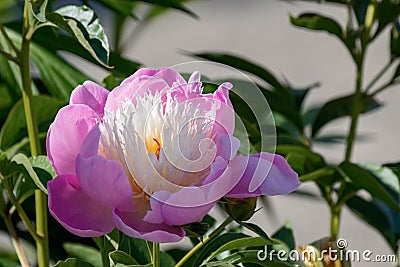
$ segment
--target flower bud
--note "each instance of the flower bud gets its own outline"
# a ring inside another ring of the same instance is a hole
[[[239,221],[246,221],[250,219],[253,215],[255,212],[256,205],[257,201],[257,197],[252,197],[250,198],[225,198],[228,202],[224,205],[225,209],[225,210],[234,220]]]

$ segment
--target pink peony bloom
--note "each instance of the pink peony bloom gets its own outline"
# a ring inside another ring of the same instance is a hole
[[[50,213],[67,229],[76,235],[90,237],[107,234],[116,227],[129,236],[156,242],[175,242],[183,238],[185,233],[181,226],[201,220],[221,197],[239,198],[290,193],[299,186],[298,176],[281,156],[264,152],[249,156],[236,156],[240,141],[233,136],[235,117],[229,97],[230,83],[224,83],[212,94],[202,94],[200,75],[195,71],[187,83],[181,75],[170,69],[165,68],[160,70],[141,69],[125,80],[111,92],[92,82],[86,82],[73,91],[68,105],[60,110],[49,130],[47,138],[47,154],[58,176],[48,183]]]

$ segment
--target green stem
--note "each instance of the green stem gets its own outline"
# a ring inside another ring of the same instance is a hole
[[[11,39],[7,33],[4,26],[1,23],[0,26],[0,31],[4,37],[6,41],[11,48],[17,56],[19,55],[19,51],[16,47]]]
[[[29,1],[25,0],[24,8],[23,29],[23,35],[20,58],[20,66],[23,90],[23,101],[27,127],[28,131],[28,135],[30,143],[31,155],[35,157],[41,154],[41,148],[38,131],[38,127],[33,109],[31,81],[29,60],[30,58],[30,41],[33,35],[34,29],[31,25],[30,18],[31,16],[29,6]],[[36,240],[38,264],[39,267],[49,267],[49,254],[48,233],[47,210],[47,199],[45,194],[40,190],[35,190],[35,197],[36,219],[36,233],[41,237]]]
[[[153,246],[152,242],[148,241],[146,241],[146,245],[148,250],[148,252],[150,256],[151,262],[153,262]]]
[[[390,60],[382,69],[373,79],[367,86],[365,89],[365,93],[368,93],[369,91],[376,83],[384,74],[392,65],[395,61],[396,60]]]
[[[208,236],[202,241],[204,242],[200,242],[187,253],[175,266],[176,267],[181,267],[187,261],[201,248],[210,241],[222,231],[226,228],[225,227],[233,221],[233,219],[232,217],[228,217],[223,223]]]
[[[40,236],[36,233],[35,229],[28,216],[22,207],[15,198],[14,194],[7,180],[3,180],[3,184],[8,193],[9,199],[11,203],[15,208],[17,212],[28,231],[34,239],[35,241],[40,239]]]
[[[340,224],[340,220],[341,208],[342,207],[334,205],[336,206],[331,207],[331,212],[330,231],[330,235],[333,240],[337,240]]]
[[[153,247],[152,259],[153,267],[158,267],[162,266],[160,264],[160,247],[158,242],[153,242],[152,249]]]
[[[6,212],[6,207],[5,202],[3,198],[3,190],[0,190],[0,216],[4,219],[6,227],[10,235],[11,240],[15,250],[18,258],[22,267],[29,267],[29,263],[26,256],[24,251],[19,241],[19,238],[15,229],[12,222],[10,214]]]
[[[362,87],[363,71],[363,56],[362,54],[361,60],[359,64],[357,64],[357,68],[356,89],[353,98],[353,102],[351,114],[351,122],[350,129],[347,140],[347,145],[345,157],[345,160],[348,161],[352,158],[351,157],[354,141],[356,136],[356,132],[358,123],[359,116],[362,110],[363,106],[362,91],[361,92]]]

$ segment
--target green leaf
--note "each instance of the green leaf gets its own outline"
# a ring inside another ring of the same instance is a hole
[[[184,1],[170,0],[139,0],[142,2],[148,3],[150,4],[157,5],[168,8],[171,8],[182,11],[186,13],[195,18],[198,18],[198,16],[192,11],[184,5],[183,4]]]
[[[0,132],[0,148],[4,150],[10,147],[14,144],[22,139],[27,136],[27,129],[25,119],[25,115],[22,100],[20,100],[14,105],[9,114],[6,121],[3,126]],[[55,116],[58,111],[64,104],[64,102],[55,99],[47,96],[42,95],[40,96],[33,96],[32,100],[33,102],[33,112],[35,113],[40,132],[46,132],[50,124],[54,119]]]
[[[151,260],[148,250],[147,245],[145,240],[134,238],[129,237],[125,235],[121,232],[119,232],[119,244],[118,249],[125,252],[126,253],[131,256],[140,264],[147,264],[152,261]]]
[[[127,265],[139,264],[137,261],[128,254],[127,253],[122,251],[117,250],[112,252],[111,253],[110,251],[109,256],[114,263],[114,264],[119,263]]]
[[[397,249],[397,241],[400,237],[400,232],[396,230],[396,222],[398,226],[399,221],[394,221],[389,214],[389,217],[387,213],[380,207],[376,201],[368,201],[358,196],[354,196],[348,200],[347,200],[346,204],[350,209],[352,211],[363,220],[379,231],[386,240],[395,253]]]
[[[48,1],[49,0],[44,0],[40,1],[29,1],[31,11],[35,18],[41,22],[45,22],[46,20],[46,9]],[[37,13],[36,10],[39,9],[39,10]]]
[[[19,164],[14,161],[9,160],[6,153],[2,153],[1,155],[0,153],[0,173],[2,177],[3,178],[7,178],[12,175],[18,173],[25,173],[26,171],[23,165],[21,164]]]
[[[356,165],[352,163],[348,162],[343,162],[339,167],[339,172],[342,177],[349,182],[350,182],[359,189],[364,189],[368,191],[373,197],[380,200],[386,204],[391,208],[396,211],[400,211],[400,206],[397,202],[385,188],[371,175],[367,171]]]
[[[325,167],[320,169],[319,169],[306,174],[301,175],[299,178],[300,181],[303,182],[311,181],[329,178],[333,176],[335,172],[335,169],[331,167]]]
[[[283,267],[292,266],[292,265],[286,262],[281,262],[273,260],[271,261],[269,257],[267,257],[264,261],[261,257],[261,261],[258,257],[261,251],[257,250],[245,250],[247,251],[242,251],[234,253],[231,255],[223,259],[224,262],[227,262],[232,264],[245,263],[253,263],[261,266],[276,267]],[[238,265],[234,265],[232,266],[236,266]]]
[[[278,145],[276,148],[276,153],[286,156],[289,163],[300,175],[325,167],[327,166],[322,156],[318,154],[313,152],[308,148],[303,146],[295,145]]]
[[[12,158],[12,161],[17,162],[15,163],[23,165],[30,178],[31,178],[37,187],[38,188],[46,194],[47,194],[47,190],[46,186],[48,180],[41,180],[33,168],[30,161],[28,157],[21,153],[19,153]],[[45,178],[47,177],[42,175],[42,179],[43,177]],[[51,177],[52,176],[48,177],[47,178],[51,178]]]
[[[203,261],[215,251],[222,246],[230,241],[245,237],[249,237],[248,236],[241,233],[225,233],[214,238],[209,242],[195,255],[196,259],[194,264],[191,264],[191,266],[200,266]]]
[[[268,245],[272,243],[261,237],[244,237],[246,238],[241,238],[234,240],[228,242],[224,244],[211,254],[204,262],[205,263],[210,261],[218,255],[226,251],[235,250],[240,248],[255,247],[264,246]]]
[[[88,263],[75,258],[70,258],[64,261],[58,261],[54,267],[94,267],[94,266]]]
[[[283,242],[287,245],[289,249],[294,250],[296,249],[296,245],[295,240],[292,229],[291,228],[289,224],[286,224],[276,231],[272,236],[275,239],[279,240]]]
[[[47,156],[39,155],[41,156],[33,157],[35,158],[30,158],[30,161],[33,167],[42,169],[47,172],[51,175],[51,178],[55,178],[56,176],[55,170],[54,169],[50,163]]]
[[[312,128],[312,136],[315,137],[320,129],[326,124],[331,121],[339,118],[345,116],[350,116],[353,104],[353,94],[348,96],[341,97],[332,100],[323,105],[319,111]],[[361,113],[366,113],[381,107],[381,104],[372,97],[364,95],[362,99],[363,103],[362,102],[363,107]]]
[[[296,18],[292,16],[290,16],[290,22],[294,25],[300,27],[306,28],[307,29],[314,30],[325,31],[332,34],[336,36],[340,39],[342,39],[343,33],[342,29],[338,22],[331,18],[327,17],[314,13],[306,13],[302,14]]]
[[[173,257],[168,254],[168,253],[161,251],[160,254],[160,259],[161,267],[174,267],[176,263],[176,262]]]
[[[101,258],[100,253],[98,250],[92,247],[85,245],[77,243],[64,243],[63,246],[68,255],[77,259],[81,260],[94,266],[102,266]]]
[[[252,223],[242,222],[237,222],[241,225],[246,228],[255,233],[267,241],[267,242],[272,243],[273,241],[265,232],[262,228],[257,225]]]
[[[227,65],[232,67],[252,74],[262,79],[274,88],[282,90],[284,87],[272,73],[272,72],[266,69],[261,66],[246,59],[233,55],[225,53],[188,53],[189,55],[216,62]]]
[[[395,21],[400,14],[400,7],[399,3],[396,3],[396,1],[390,0],[383,0],[378,2],[377,10],[376,12],[376,16],[378,21],[378,25],[374,38],[389,24]]]
[[[138,2],[134,1],[114,0],[98,0],[95,2],[97,2],[121,15],[127,17],[129,16],[135,19],[137,19],[137,18],[133,12],[135,6],[136,7]]]
[[[63,30],[75,37],[79,42],[97,61],[107,67],[109,56],[109,44],[105,32],[98,19],[90,8],[83,6],[79,7],[70,5],[72,6],[66,6],[59,9],[54,12],[47,14],[47,19]]]
[[[400,55],[400,27],[399,22],[396,22],[393,26],[391,30],[390,41],[390,45],[391,55],[395,57],[399,57]]]

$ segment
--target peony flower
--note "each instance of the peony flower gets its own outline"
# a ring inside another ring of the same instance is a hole
[[[185,232],[181,226],[201,220],[222,197],[245,198],[265,195],[288,194],[299,186],[298,176],[281,156],[264,152],[249,156],[236,156],[240,141],[232,135],[235,123],[234,112],[229,97],[230,83],[224,83],[212,94],[202,94],[199,72],[194,72],[187,83],[176,71],[165,68],[156,70],[140,69],[110,92],[94,82],[85,82],[72,92],[69,104],[61,109],[50,127],[47,138],[47,151],[49,159],[58,176],[48,183],[50,213],[67,229],[76,235],[90,237],[107,234],[116,227],[129,236],[156,242],[174,242],[184,238]]]

